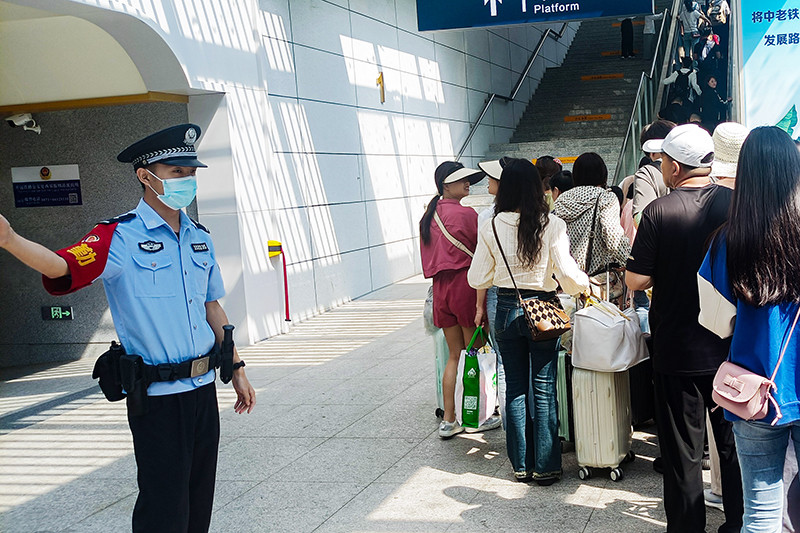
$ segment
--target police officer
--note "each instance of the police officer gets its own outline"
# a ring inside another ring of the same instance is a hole
[[[219,436],[219,422],[214,367],[220,360],[216,347],[222,340],[227,317],[218,301],[225,293],[211,238],[205,228],[181,211],[196,197],[196,168],[206,166],[197,159],[195,144],[202,130],[195,124],[184,124],[161,130],[130,146],[118,155],[118,161],[132,164],[144,191],[138,206],[128,213],[100,223],[76,244],[54,252],[15,233],[6,219],[0,214],[0,246],[43,275],[44,287],[52,294],[68,294],[102,278],[119,341],[129,357],[141,356],[139,374],[148,377],[142,396],[146,405],[132,409],[128,390],[128,416],[137,464],[139,492],[133,513],[134,532],[207,532],[212,510]],[[234,411],[250,413],[256,404],[255,393],[245,374],[244,363],[234,350],[232,383],[237,395]]]

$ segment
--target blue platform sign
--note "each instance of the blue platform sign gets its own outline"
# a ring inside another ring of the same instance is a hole
[[[417,0],[418,31],[424,31],[533,23],[574,20],[605,17],[617,17],[653,14],[653,0],[469,0]]]

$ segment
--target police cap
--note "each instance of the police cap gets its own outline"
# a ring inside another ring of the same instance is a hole
[[[194,124],[188,123],[170,127],[150,135],[136,142],[121,152],[117,157],[118,161],[125,163],[132,163],[136,169],[155,163],[191,167],[208,167],[197,159],[195,144],[201,133],[200,127]]]

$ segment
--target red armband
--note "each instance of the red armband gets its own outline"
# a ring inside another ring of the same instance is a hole
[[[108,224],[98,224],[82,239],[74,245],[62,249],[54,252],[66,260],[69,270],[69,275],[53,279],[47,277],[43,275],[42,279],[45,290],[52,295],[63,295],[71,293],[88,286],[103,273],[107,261],[112,238],[118,222]]]

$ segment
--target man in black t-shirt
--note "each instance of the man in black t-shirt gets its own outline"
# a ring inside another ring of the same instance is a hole
[[[706,408],[712,408],[711,390],[714,374],[728,354],[729,340],[723,340],[698,324],[699,305],[697,273],[704,257],[709,237],[727,218],[732,193],[730,189],[712,184],[708,176],[713,158],[714,145],[710,135],[698,126],[689,124],[673,128],[662,143],[662,171],[666,185],[675,190],[651,203],[644,210],[627,267],[626,282],[631,289],[640,290],[653,287],[650,322],[653,338],[654,385],[659,442],[664,463],[664,500],[669,532],[690,533],[705,531],[706,520],[703,493],[702,468]],[[718,532],[738,532],[742,525],[743,504],[741,480],[731,424],[724,420],[722,409],[709,414],[720,457],[723,495],[726,520]]]

